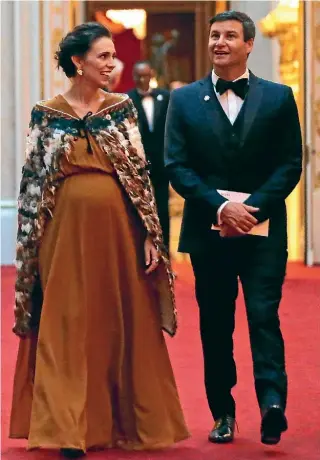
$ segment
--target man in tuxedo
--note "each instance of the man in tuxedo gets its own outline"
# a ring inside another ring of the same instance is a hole
[[[238,293],[238,276],[241,281],[245,299],[253,361],[255,387],[261,414],[261,441],[266,444],[277,444],[287,427],[285,413],[287,394],[287,377],[285,368],[284,347],[279,321],[278,310],[287,263],[286,198],[298,183],[301,173],[302,154],[301,135],[297,110],[292,91],[289,87],[258,78],[247,69],[247,59],[253,48],[255,29],[253,21],[244,13],[228,11],[211,18],[208,49],[214,70],[205,78],[172,92],[167,116],[165,142],[165,162],[172,186],[185,200],[185,204],[179,250],[190,254],[195,277],[196,295],[200,313],[200,326],[205,368],[205,384],[208,401],[215,423],[208,437],[211,442],[228,442],[233,440],[235,421],[235,402],[231,392],[237,381],[232,338],[234,329],[235,303]],[[229,201],[217,191],[226,190],[251,194],[243,203]],[[269,219],[269,233],[267,237],[247,234],[253,227]],[[220,232],[212,229],[212,225],[220,225]]]
[[[165,123],[170,94],[167,90],[161,89],[151,89],[150,82],[153,75],[153,70],[149,62],[145,61],[140,61],[135,64],[133,71],[133,77],[137,87],[128,92],[138,112],[138,122],[143,144],[147,159],[150,164],[150,178],[154,188],[157,207],[165,244],[169,249],[169,182],[166,170],[164,164],[164,137]]]

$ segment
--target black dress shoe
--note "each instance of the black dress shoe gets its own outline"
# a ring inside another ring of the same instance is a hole
[[[66,448],[61,448],[60,451],[61,455],[67,458],[79,458],[85,456],[85,452],[84,451],[80,449]]]
[[[280,405],[271,405],[265,409],[262,413],[261,432],[261,442],[265,444],[272,445],[279,443],[281,437],[281,433],[287,430],[288,426],[286,417],[285,417],[283,409]]]
[[[225,443],[232,442],[234,438],[235,422],[235,418],[227,415],[216,420],[215,424],[212,430],[209,434],[208,438],[210,442],[217,443]]]

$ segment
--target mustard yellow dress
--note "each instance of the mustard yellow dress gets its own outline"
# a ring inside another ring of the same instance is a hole
[[[189,436],[185,423],[164,338],[161,330],[160,313],[155,306],[155,296],[149,276],[145,274],[143,247],[145,232],[135,210],[126,196],[106,155],[90,136],[92,154],[88,153],[88,144],[86,138],[78,138],[74,143],[72,151],[62,159],[63,182],[58,191],[54,213],[45,231],[39,254],[41,280],[44,298],[38,336],[20,340],[16,369],[10,431],[10,438],[28,438],[28,448],[72,448],[85,450],[96,447],[119,447],[136,450],[164,448]],[[76,115],[61,95],[61,111]]]

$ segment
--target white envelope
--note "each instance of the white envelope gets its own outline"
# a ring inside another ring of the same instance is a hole
[[[245,200],[249,198],[250,194],[241,192],[230,191],[226,190],[217,190],[220,195],[221,195],[230,201],[240,203],[244,202]],[[247,234],[267,237],[269,233],[269,220],[267,220],[263,222],[258,224],[251,229]],[[212,225],[211,229],[220,231],[221,230],[219,226],[217,225]]]

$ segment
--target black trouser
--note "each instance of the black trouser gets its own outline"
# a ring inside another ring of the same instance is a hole
[[[285,409],[287,394],[287,378],[285,370],[284,345],[280,329],[278,312],[287,259],[287,251],[284,244],[273,245],[267,238],[252,236],[228,239],[214,238],[213,244],[204,251],[196,254],[190,254],[196,281],[196,295],[200,311],[200,326],[205,368],[205,383],[208,401],[213,417],[216,419],[225,414],[235,415],[235,403],[230,391],[237,381],[235,362],[233,356],[233,334],[235,323],[235,303],[238,293],[238,275],[241,281],[245,299],[254,369],[255,388],[260,407],[274,403],[281,404]]]
[[[169,183],[159,183],[155,182],[153,185],[155,194],[156,203],[158,211],[159,218],[163,233],[164,242],[169,251],[170,233],[170,229],[169,206]]]

